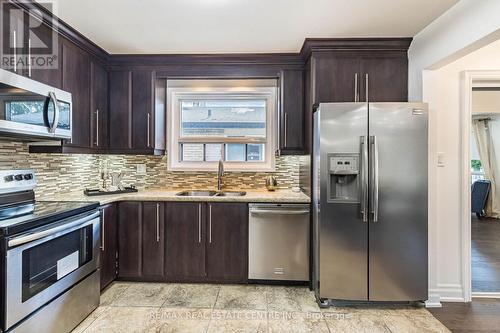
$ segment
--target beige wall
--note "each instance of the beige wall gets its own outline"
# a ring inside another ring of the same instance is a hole
[[[115,155],[67,154],[29,154],[26,142],[0,141],[0,169],[23,168],[34,169],[39,183],[36,193],[38,199],[49,199],[54,195],[68,192],[81,193],[85,187],[94,188],[99,185],[99,167],[105,163],[109,164],[110,171],[125,172],[124,185],[132,184],[141,189],[163,189],[216,188],[216,170],[212,172],[167,172],[167,156]],[[268,174],[275,174],[280,188],[290,188],[299,185],[299,167],[305,157],[301,156],[283,156],[276,159],[276,171],[272,173],[238,172],[227,172],[224,177],[224,183],[228,189],[265,189],[265,179]],[[136,171],[136,164],[145,164],[147,168],[147,175],[139,175]]]
[[[460,119],[461,73],[466,70],[500,70],[500,40],[471,53],[464,57],[436,70],[423,72],[423,100],[429,103],[430,115],[429,210],[430,290],[431,298],[446,301],[463,300],[463,286],[470,281],[465,281],[462,272],[461,208],[461,190],[460,186],[461,172],[461,144]],[[438,152],[444,153],[444,167],[437,166],[437,156]]]

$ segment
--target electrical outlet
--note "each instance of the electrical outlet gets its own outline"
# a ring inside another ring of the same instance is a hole
[[[147,173],[146,169],[146,165],[144,164],[137,164],[136,167],[137,170],[137,174],[142,175],[146,175]]]

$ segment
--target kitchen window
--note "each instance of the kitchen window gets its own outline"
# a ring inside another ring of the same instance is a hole
[[[231,171],[273,171],[276,130],[277,84],[276,80],[228,80],[167,80],[167,90],[169,135],[168,156],[170,170],[216,170],[218,161],[222,159],[225,164],[225,169]]]

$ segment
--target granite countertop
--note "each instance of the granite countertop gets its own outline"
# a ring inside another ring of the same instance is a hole
[[[73,201],[98,202],[102,205],[114,202],[123,201],[179,201],[202,202],[221,202],[276,203],[310,203],[310,198],[305,194],[301,192],[297,193],[290,190],[277,190],[273,192],[262,190],[245,190],[247,195],[239,197],[199,196],[188,197],[175,195],[183,190],[179,189],[175,190],[140,190],[134,193],[128,193],[111,195],[91,196],[86,196],[82,193],[72,193],[59,196],[51,197],[49,201]],[[235,190],[226,190],[230,192]]]

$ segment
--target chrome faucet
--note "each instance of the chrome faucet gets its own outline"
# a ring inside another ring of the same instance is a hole
[[[222,177],[224,174],[224,168],[223,161],[221,158],[218,163],[218,167],[217,184],[217,190],[220,191],[221,191],[223,186]]]

